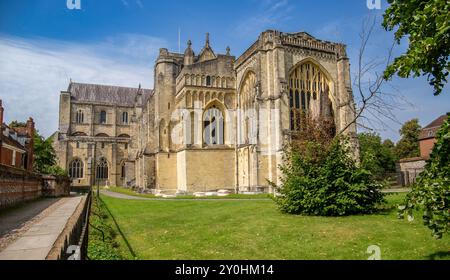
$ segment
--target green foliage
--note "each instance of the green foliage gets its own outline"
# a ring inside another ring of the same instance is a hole
[[[401,77],[408,77],[412,74],[415,78],[421,75],[427,75],[430,83],[434,88],[436,96],[440,94],[447,81],[450,67],[449,57],[450,53],[450,2],[447,0],[389,0],[390,6],[385,12],[383,25],[385,29],[391,31],[396,27],[395,38],[399,45],[401,40],[404,36],[408,39],[409,47],[406,53],[395,59],[393,63],[385,70],[385,78],[390,78],[396,73]]]
[[[42,174],[62,176],[66,176],[68,175],[67,171],[63,170],[63,169],[56,165],[56,154],[54,149],[52,145],[52,139],[50,138],[46,139],[37,132],[36,131],[34,139],[34,171]]]
[[[423,219],[426,226],[431,229],[434,237],[438,239],[442,238],[443,234],[449,233],[450,229],[450,116],[437,133],[437,141],[431,154],[430,159],[427,163],[424,173],[421,173],[412,191],[407,197],[405,203],[406,205],[400,208],[400,217],[402,218],[406,215],[411,217],[413,209],[417,208],[423,211]]]
[[[340,139],[334,139],[329,146],[306,140],[306,150],[301,151],[290,148],[285,154],[285,164],[280,167],[283,174],[282,185],[278,190],[280,194],[275,200],[282,212],[292,214],[301,214],[323,216],[340,216],[375,212],[377,204],[384,202],[383,196],[379,189],[383,186],[373,180],[370,172],[358,166],[352,157],[348,141]],[[317,150],[322,151],[319,156],[312,156]]]
[[[421,130],[418,119],[414,119],[405,123],[402,127],[399,132],[402,137],[400,141],[397,144],[395,149],[396,155],[398,159],[417,157],[420,156],[419,141],[419,137]]]
[[[116,239],[118,235],[113,227],[109,224],[110,217],[104,206],[102,201],[95,196],[94,196],[91,210],[90,223],[89,235],[88,256],[90,260],[120,260],[124,259],[119,249],[120,246]]]
[[[26,123],[17,121],[18,120],[15,120],[13,121],[9,124],[10,129],[11,128],[22,128],[26,127]]]
[[[395,163],[397,160],[394,150],[395,147],[392,141],[386,139],[383,143],[380,136],[376,134],[372,133],[360,133],[358,136],[360,147],[360,156],[361,164],[363,168],[369,171],[375,176],[379,178],[383,177],[386,173],[391,172],[395,172]]]

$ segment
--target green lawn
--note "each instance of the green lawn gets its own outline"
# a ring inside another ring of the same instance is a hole
[[[448,236],[441,240],[434,240],[427,228],[423,226],[420,216],[411,223],[405,220],[399,220],[396,216],[395,204],[400,202],[404,195],[389,195],[388,200],[390,205],[389,209],[378,214],[335,218],[294,216],[281,214],[272,200],[238,201],[227,201],[223,200],[211,201],[135,201],[112,198],[103,196],[104,201],[116,219],[124,235],[139,259],[157,260],[162,259],[211,259],[215,260],[228,259],[253,259],[346,259],[365,260],[369,256],[366,252],[368,245],[380,245],[382,259],[450,259],[450,240]]]

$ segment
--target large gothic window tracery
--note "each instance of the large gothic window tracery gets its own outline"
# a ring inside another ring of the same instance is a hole
[[[83,178],[84,174],[83,169],[84,166],[82,161],[80,159],[76,159],[72,161],[69,166],[69,174],[70,178],[74,179],[78,179]]]
[[[96,178],[99,180],[104,180],[109,178],[108,167],[108,163],[106,159],[105,158],[101,158],[98,162],[96,168]]]
[[[306,62],[299,65],[291,72],[289,79],[289,94],[290,116],[290,129],[296,131],[301,129],[302,123],[302,119],[306,116],[311,115],[314,117],[320,116],[324,117],[325,111],[322,109],[324,106],[331,107],[331,102],[329,98],[330,82],[325,73],[316,65],[310,62]],[[330,111],[327,115],[331,115]]]

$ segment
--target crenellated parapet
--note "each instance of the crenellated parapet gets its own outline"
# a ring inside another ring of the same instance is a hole
[[[296,52],[308,56],[316,56],[320,59],[335,61],[343,58],[347,58],[346,45],[343,44],[320,40],[305,32],[291,33],[286,33],[274,30],[269,30],[264,32],[259,36],[258,40],[239,57],[235,63],[236,67],[240,67],[244,63],[258,51],[264,51],[271,48],[281,47],[286,49],[291,52]]]

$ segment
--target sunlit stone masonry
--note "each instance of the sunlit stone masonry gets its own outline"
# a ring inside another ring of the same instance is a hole
[[[295,122],[297,112],[302,110],[313,117],[324,116],[333,117],[337,131],[343,130],[355,140],[357,127],[350,125],[354,117],[354,107],[348,59],[345,45],[319,40],[304,32],[290,33],[269,30],[260,34],[259,38],[239,57],[232,56],[228,47],[225,54],[214,53],[208,34],[200,52],[196,54],[190,40],[184,53],[175,53],[161,48],[154,67],[154,89],[129,88],[101,85],[70,83],[67,90],[60,93],[59,130],[53,135],[60,166],[69,171],[74,187],[101,185],[133,187],[170,194],[202,192],[225,189],[240,192],[273,192],[269,182],[280,183],[280,169],[283,145],[290,140],[293,131],[301,129],[301,123]]]

